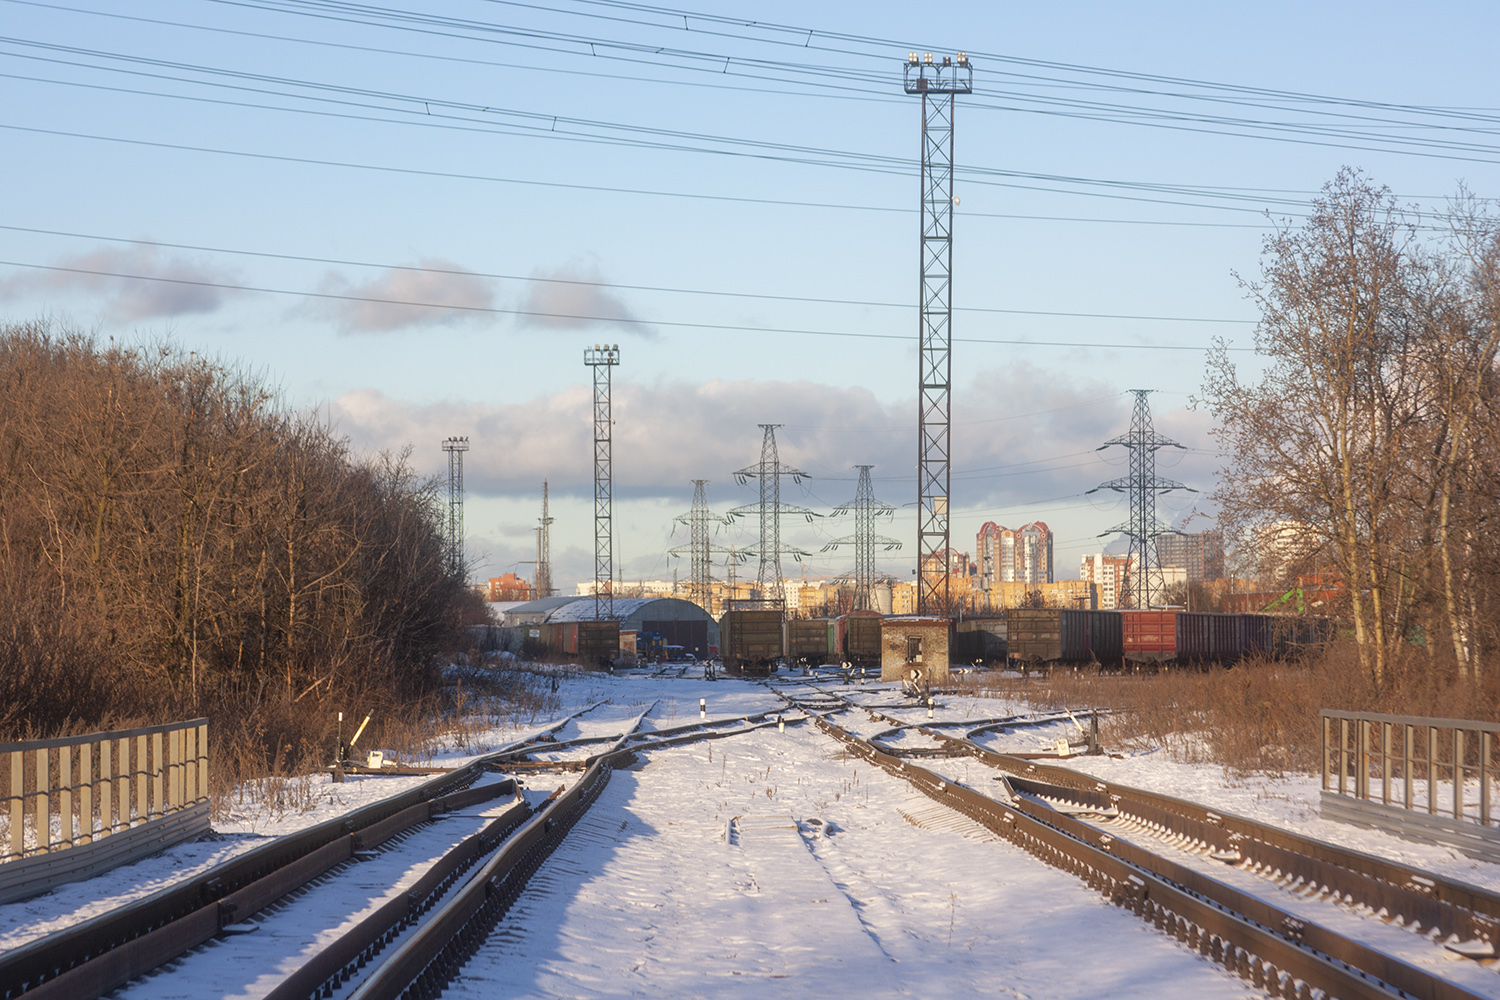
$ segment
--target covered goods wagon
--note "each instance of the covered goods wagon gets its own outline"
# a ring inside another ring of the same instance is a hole
[[[784,656],[782,611],[778,610],[732,610],[726,612],[720,620],[720,639],[722,659],[726,669],[733,673],[768,674],[775,669],[776,661]]]
[[[830,636],[832,620],[824,618],[814,619],[791,619],[786,623],[787,633],[787,656],[790,661],[804,661],[815,666],[828,661],[831,649]]]
[[[1003,614],[991,616],[967,618],[956,622],[951,649],[951,657],[954,663],[1002,663],[1006,660],[1008,651],[1008,619]]]

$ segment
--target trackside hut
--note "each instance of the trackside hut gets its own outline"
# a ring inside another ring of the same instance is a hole
[[[946,684],[949,677],[949,649],[950,621],[945,618],[910,616],[887,617],[881,623],[881,680],[898,682],[911,678],[914,672],[919,672],[919,679],[930,684]]]

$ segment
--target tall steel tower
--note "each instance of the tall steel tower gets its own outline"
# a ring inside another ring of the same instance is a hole
[[[755,510],[759,516],[760,540],[756,554],[759,559],[757,586],[761,601],[778,602],[785,607],[785,593],[781,568],[781,557],[784,552],[799,560],[810,552],[794,547],[783,547],[780,538],[780,522],[783,512],[804,516],[810,523],[817,513],[802,507],[782,504],[780,497],[780,483],[783,475],[799,483],[807,474],[779,462],[775,433],[778,424],[759,424],[763,431],[763,443],[760,462],[733,473],[737,482],[742,486],[751,478],[759,479],[760,499],[758,504],[743,505],[730,511],[729,517],[742,517]]]
[[[464,574],[464,535],[463,514],[464,496],[463,473],[463,455],[469,448],[468,437],[451,437],[443,441],[442,448],[448,456],[449,476],[449,499],[446,529],[446,559],[450,574],[457,576]]]
[[[613,617],[612,532],[612,443],[611,376],[612,368],[620,363],[619,345],[596,345],[584,351],[584,363],[593,368],[594,390],[595,569],[594,593],[596,621]]]
[[[537,530],[537,543],[536,576],[534,588],[535,597],[540,598],[550,597],[554,595],[550,565],[550,527],[555,519],[549,515],[548,482],[544,480],[542,511]]]
[[[877,518],[891,518],[896,508],[875,498],[870,475],[871,465],[858,465],[859,477],[855,500],[833,508],[831,516],[853,515],[855,523],[855,534],[835,539],[824,545],[822,551],[829,551],[843,545],[853,544],[855,548],[855,591],[853,610],[877,610],[873,591],[875,582],[874,549],[878,544],[889,552],[900,548],[902,543],[895,539],[875,534],[874,527]]]
[[[680,556],[686,547],[690,555],[691,569],[689,599],[712,615],[712,553],[717,552],[731,552],[731,549],[711,545],[709,526],[727,523],[728,517],[710,512],[706,499],[706,485],[709,480],[695,479],[693,503],[690,511],[675,518],[676,522],[688,525],[690,537],[687,547],[679,546],[669,550],[670,554]]]
[[[1130,506],[1129,522],[1107,530],[1100,537],[1120,533],[1126,534],[1130,540],[1129,556],[1136,559],[1136,575],[1128,586],[1128,607],[1147,609],[1153,606],[1162,586],[1159,562],[1156,553],[1155,535],[1171,530],[1158,522],[1156,516],[1156,496],[1174,490],[1196,491],[1178,482],[1156,476],[1156,452],[1164,447],[1185,448],[1181,444],[1155,433],[1148,399],[1151,389],[1128,390],[1136,396],[1130,431],[1106,442],[1097,451],[1119,445],[1130,451],[1130,475],[1103,483],[1088,493],[1106,489],[1128,494]]]
[[[918,577],[917,614],[947,614],[950,601],[948,550],[950,546],[949,513],[951,404],[952,239],[955,95],[972,93],[972,66],[964,53],[935,62],[932,53],[910,53],[904,68],[904,90],[922,97],[921,204],[919,331]]]

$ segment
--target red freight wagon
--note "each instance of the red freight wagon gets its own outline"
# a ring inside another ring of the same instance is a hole
[[[1127,610],[1122,612],[1124,658],[1136,662],[1153,662],[1170,661],[1177,657],[1177,627],[1178,612],[1166,610]]]

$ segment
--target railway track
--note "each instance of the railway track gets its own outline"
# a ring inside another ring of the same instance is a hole
[[[988,749],[977,740],[993,729],[1059,721],[1068,715],[913,723],[885,713],[912,705],[863,705],[815,684],[780,690],[788,711],[643,728],[651,706],[632,719],[582,726],[562,739],[565,724],[475,761],[467,772],[426,783],[430,798],[386,808],[380,818],[355,817],[338,837],[146,933],[89,956],[52,937],[45,972],[24,981],[6,997],[95,997],[190,950],[174,970],[194,961],[224,964],[223,934],[247,929],[248,906],[264,911],[263,928],[307,898],[337,910],[336,885],[379,867],[367,863],[443,836],[458,841],[419,874],[303,953],[267,988],[248,991],[280,1000],[320,997],[369,999],[438,997],[492,934],[540,866],[605,789],[612,773],[648,749],[733,736],[808,718],[848,756],[874,765],[933,801],[937,816],[959,816],[1083,881],[1111,901],[1272,996],[1295,998],[1427,998],[1455,1000],[1498,992],[1476,984],[1476,976],[1491,976],[1500,911],[1500,894],[1189,803]],[[523,792],[509,774],[573,773],[548,797]],[[972,788],[951,774],[959,761],[980,761],[991,780]],[[5,984],[18,966],[14,952],[0,961]],[[156,995],[149,978],[131,987],[135,995]],[[438,821],[461,824],[440,837]],[[942,828],[927,815],[914,825]]]
[[[331,996],[394,944],[407,957],[432,935],[421,930],[431,922],[451,920],[452,901],[493,896],[498,885],[513,893],[604,786],[610,769],[631,760],[632,750],[729,736],[778,723],[767,714],[696,722],[662,729],[641,730],[653,704],[622,728],[560,740],[555,735],[604,703],[596,703],[528,737],[382,802],[247,852],[196,877],[106,914],[0,955],[0,999],[12,1000],[93,1000],[197,950],[211,951],[215,943],[270,926],[278,910],[296,906],[299,897],[329,897],[343,881],[365,882],[366,862],[416,848],[420,874],[342,933],[296,963],[265,995],[277,998]],[[528,762],[547,770],[583,769],[583,776],[534,808],[523,801],[520,783],[507,772],[522,772]],[[426,827],[464,814],[478,829],[430,857],[434,838],[422,836]]]
[[[1500,916],[1500,894],[1167,796],[1100,781],[1076,771],[1012,757],[981,747],[973,738],[998,724],[1019,725],[1023,720],[993,720],[959,737],[821,692],[809,698],[782,695],[816,715],[816,725],[855,753],[1057,868],[1073,872],[1110,899],[1275,997],[1406,997],[1451,1000],[1480,996],[1454,977],[1434,974],[1445,952],[1486,964],[1495,956]],[[985,795],[941,772],[945,759],[977,759],[998,771],[999,796]],[[890,727],[864,739],[828,717],[856,711]],[[911,730],[930,742],[926,750],[889,746],[893,738]],[[933,759],[932,769],[915,763],[917,756]]]

